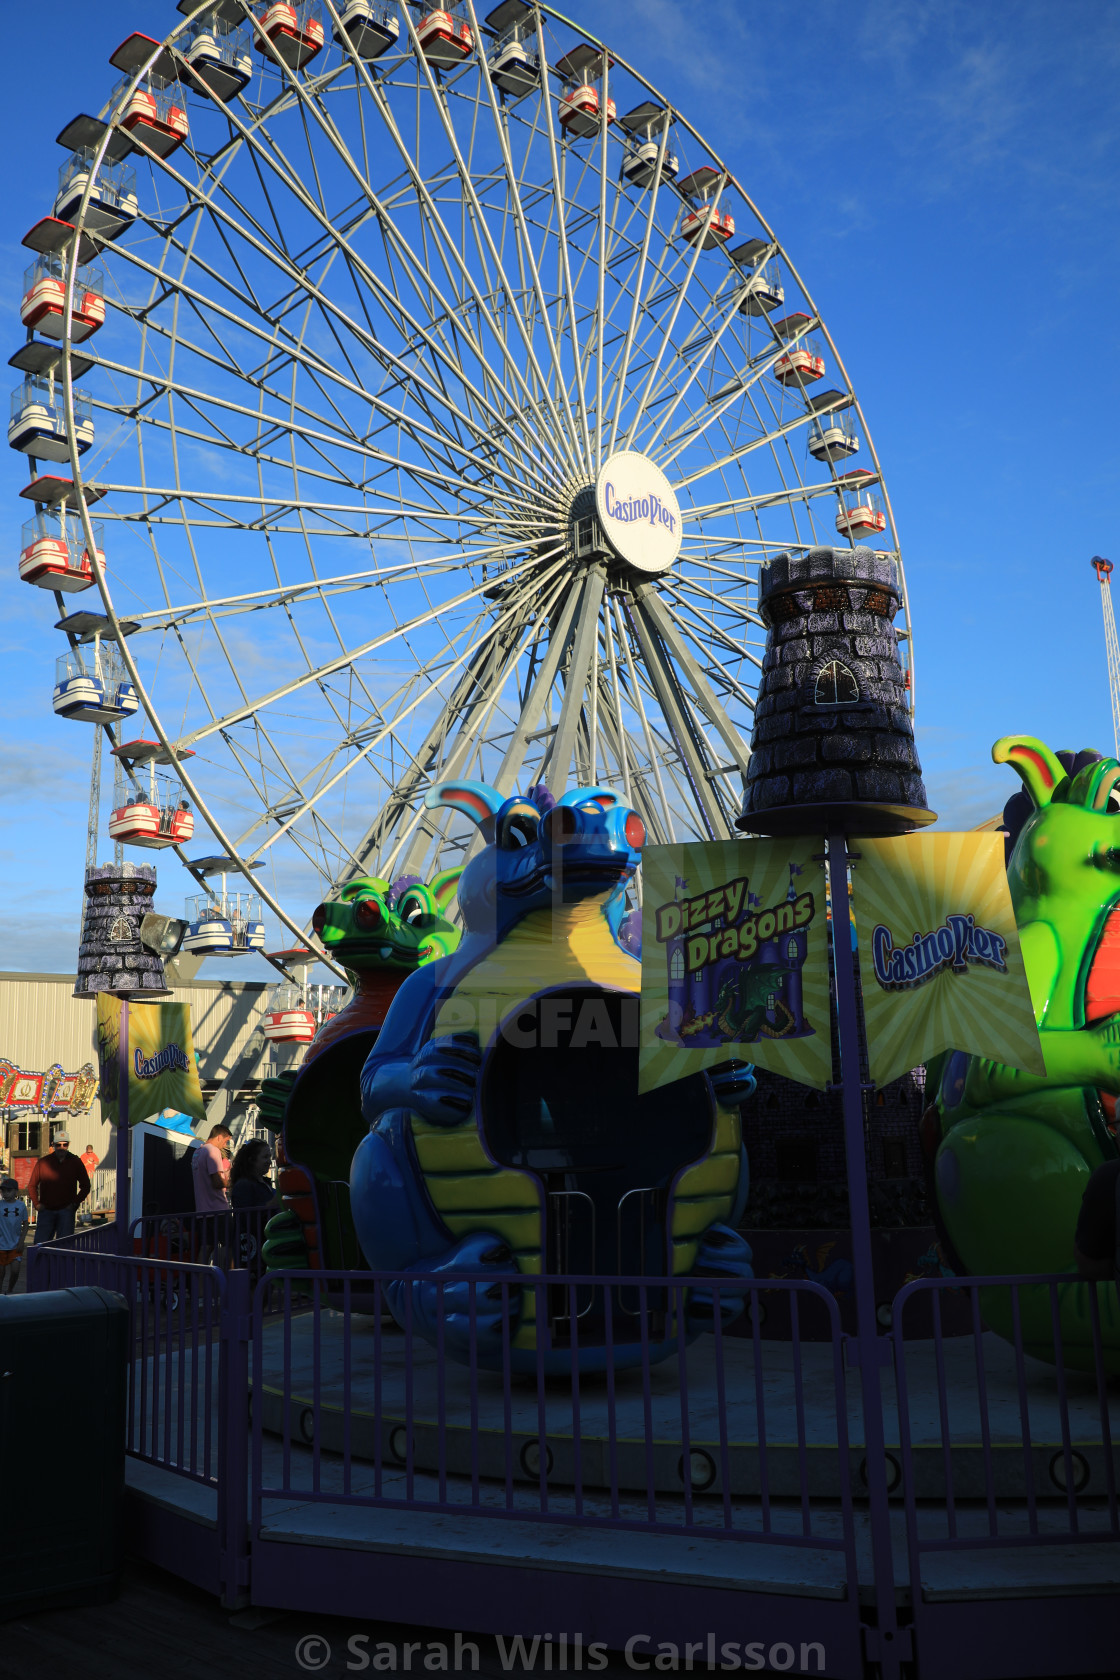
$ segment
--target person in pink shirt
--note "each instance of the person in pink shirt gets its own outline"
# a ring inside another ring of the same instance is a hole
[[[213,1263],[220,1265],[224,1264],[229,1206],[227,1187],[231,1133],[227,1126],[219,1124],[211,1128],[206,1142],[193,1151],[191,1165],[196,1213],[210,1216],[201,1221],[199,1263],[206,1264],[213,1256]]]
[[[192,1153],[192,1173],[196,1212],[226,1212],[229,1205],[226,1183],[229,1171],[228,1152],[232,1134],[227,1126],[219,1124],[211,1128],[206,1142]]]

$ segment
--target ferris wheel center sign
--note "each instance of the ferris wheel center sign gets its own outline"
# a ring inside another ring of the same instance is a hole
[[[682,540],[682,523],[678,500],[664,473],[653,461],[634,451],[619,451],[610,456],[601,469],[596,483],[596,510],[603,531],[617,555],[639,571],[653,574],[670,569],[678,558]]]

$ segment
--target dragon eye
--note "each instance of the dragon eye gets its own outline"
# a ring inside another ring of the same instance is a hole
[[[641,850],[645,843],[646,837],[645,825],[636,813],[632,812],[627,816],[624,828],[625,837],[630,847],[634,850]]]
[[[511,806],[500,815],[497,836],[497,844],[501,849],[514,850],[533,844],[537,840],[540,818],[536,808],[525,800]]]
[[[403,924],[410,927],[414,927],[430,913],[427,903],[417,894],[408,893],[404,896],[398,905],[398,913]]]
[[[1120,793],[1115,789],[1109,793],[1106,809],[1107,813],[1112,814],[1120,814]]]
[[[320,904],[314,911],[311,920],[312,929],[317,935],[322,932],[327,920],[327,908],[325,904]]]
[[[384,915],[381,904],[375,897],[365,897],[356,901],[354,907],[354,916],[357,927],[364,931],[372,931],[381,927],[384,921]]]

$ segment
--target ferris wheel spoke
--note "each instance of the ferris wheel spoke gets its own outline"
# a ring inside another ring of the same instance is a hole
[[[778,359],[801,342],[811,328],[805,327],[767,352],[748,374],[740,377],[734,387],[722,401],[713,404],[711,414],[683,440],[682,448],[692,445],[713,426],[721,422],[729,409],[746,399],[763,378],[771,373]],[[779,436],[812,418],[812,412],[807,407],[797,412],[791,425],[773,431],[763,423],[763,435],[716,459],[699,471],[680,481],[685,486],[712,472],[733,463],[754,450],[770,443],[775,436]],[[662,465],[676,459],[679,450],[662,457]]]
[[[606,575],[603,567],[597,565],[590,568],[583,582],[557,729],[546,750],[547,785],[554,794],[560,795],[566,786],[591,671],[593,656],[598,637],[599,613],[605,591]]]
[[[731,295],[729,307],[725,306],[722,320],[713,328],[712,323],[715,318],[715,299],[711,300],[712,311],[705,309],[690,337],[708,331],[710,335],[706,346],[690,365],[688,374],[683,384],[675,393],[669,406],[652,432],[647,432],[643,438],[643,451],[656,456],[656,449],[687,395],[698,382],[708,366],[709,358],[713,358],[719,349],[725,333],[735,323],[741,292]],[[656,401],[664,385],[654,392],[652,400]]]
[[[668,844],[675,840],[675,827],[672,810],[664,786],[661,755],[657,747],[643,700],[632,647],[618,594],[611,594],[610,605],[613,628],[618,646],[622,649],[627,672],[630,698],[638,714],[646,747],[647,761],[651,769],[661,810],[662,831]]]
[[[487,741],[489,722],[498,708],[503,693],[536,633],[539,618],[547,618],[569,584],[563,578],[541,604],[537,614],[527,605],[519,621],[511,623],[502,646],[495,646],[479,676],[454,696],[442,720],[445,730],[427,773],[429,782],[460,777],[468,773],[472,759],[481,756]],[[404,870],[418,868],[430,838],[438,838],[438,831],[420,804],[404,856]],[[398,846],[387,861],[394,866],[404,847]]]
[[[413,181],[417,204],[425,215],[426,223],[438,235],[441,252],[456,261],[466,288],[504,358],[509,377],[518,388],[537,418],[540,439],[550,436],[560,423],[558,414],[553,408],[550,425],[538,407],[531,390],[497,325],[462,251],[447,229],[417,165],[409,153],[380,86],[361,65],[358,69],[401,155],[403,165]],[[428,82],[429,90],[448,141],[454,153],[463,188],[470,198],[475,219],[474,232],[481,258],[484,243],[494,261],[496,254],[477,195],[473,190],[446,107],[419,45],[408,9],[402,10],[414,47]],[[358,186],[370,192],[343,143],[332,134],[332,139],[353,170]],[[523,327],[520,334],[533,372],[544,386],[543,377]],[[506,293],[512,297],[512,289],[498,263]],[[315,112],[326,130],[330,125],[324,113]],[[402,234],[398,235],[402,248],[412,251]],[[512,311],[516,322],[519,312]],[[370,194],[372,204],[377,200]]]
[[[660,139],[653,180],[649,192],[648,210],[634,277],[631,282],[632,293],[630,314],[620,354],[620,360],[615,379],[616,395],[612,415],[608,455],[614,453],[638,322],[643,306],[642,291],[647,263],[656,220],[665,159],[667,154],[671,121],[670,113],[666,111]]]
[[[406,6],[402,12],[409,34],[442,124],[445,136],[459,170],[461,189],[472,211],[472,229],[481,261],[488,259],[508,297],[513,301],[514,293],[497,252],[485,214],[464,159],[446,101],[423,54],[410,13]],[[554,436],[573,469],[578,465],[572,449],[573,440],[564,430],[562,418],[551,397],[547,382],[521,318],[516,305],[510,313],[549,414]],[[539,416],[542,426],[542,436],[549,435],[543,416]],[[529,386],[521,379],[527,399],[530,395]]]
[[[658,348],[630,424],[625,447],[632,448],[637,429],[654,389],[666,348],[670,342],[696,270],[702,247],[702,240],[697,239],[684,276],[678,291],[669,320]],[[717,212],[726,179],[724,175],[712,199],[712,216]]]
[[[311,795],[306,797],[300,809],[285,819],[281,826],[255,849],[245,861],[248,865],[255,861],[301,819],[359,763],[391,734],[395,734],[403,721],[425,702],[430,691],[425,683],[414,698],[396,711],[392,722],[385,725],[377,732],[364,750],[358,753],[330,777]],[[443,681],[468,661],[472,655],[498,633],[504,614],[487,624],[483,634],[467,647],[443,672]],[[558,563],[544,574],[543,582],[558,572],[562,563]]]
[[[736,463],[751,453],[772,446],[779,440],[789,437],[807,427],[809,423],[829,410],[818,411],[808,407],[786,420],[782,420],[768,429],[763,421],[764,430],[758,437],[736,448],[732,457]],[[704,423],[676,441],[676,447],[664,447],[653,456],[664,471],[687,449],[704,435],[712,421],[706,417]],[[718,418],[723,419],[723,412]]]
[[[228,228],[287,277],[292,286],[310,294],[377,359],[399,361],[374,335],[362,332],[357,323],[322,293],[307,273],[295,266],[285,252],[278,249],[259,233],[251,232],[210,196],[204,200],[208,211],[224,228]],[[364,283],[386,308],[395,301],[389,288],[328,225],[324,228],[337,238],[349,261]],[[461,366],[433,340],[432,336],[419,320],[403,311],[408,330],[427,345],[434,355],[438,355],[452,373],[460,380],[464,376]],[[314,215],[320,215],[316,207],[290,175],[281,175],[284,183],[297,199]],[[232,200],[244,220],[252,220],[223,180],[215,182]],[[492,423],[499,431],[507,429],[502,411],[493,408]],[[250,290],[254,312],[269,319],[268,306],[259,303]],[[392,220],[373,199],[371,209],[392,226]],[[244,131],[251,155],[257,156],[250,131]],[[431,395],[438,395],[438,388],[425,381]],[[408,379],[410,371],[400,362],[400,371]],[[410,250],[402,235],[397,234],[400,244]],[[483,398],[483,406],[489,411],[493,406]],[[474,351],[482,361],[481,348]],[[177,177],[185,187],[185,178]],[[472,430],[478,430],[472,421]]]
[[[731,830],[712,785],[709,773],[713,767],[702,752],[700,734],[691,718],[686,699],[645,602],[635,597],[624,607],[642,654],[644,668],[651,682],[678,757],[685,769],[694,799],[713,839],[729,837]]]
[[[719,734],[741,771],[745,774],[749,762],[750,750],[738,729],[727,714],[701,667],[687,648],[670,613],[666,609],[653,588],[646,586],[635,593],[636,607],[647,621],[651,622],[661,641],[692,689],[699,705]],[[729,646],[735,647],[728,637]]]
[[[517,238],[515,244],[519,264],[527,264],[533,295],[546,336],[554,379],[543,386],[545,393],[554,387],[562,403],[571,439],[574,445],[578,435],[576,419],[570,404],[562,371],[559,346],[553,333],[535,252],[521,201],[520,184],[516,178],[507,130],[502,119],[485,55],[480,61],[481,77],[485,84],[490,108],[501,151],[506,183],[506,202],[512,206]],[[467,8],[476,40],[482,40],[472,0],[467,0]],[[548,90],[546,82],[543,87],[543,99],[548,100]],[[586,413],[582,417],[586,427]]]
[[[739,665],[750,664],[760,669],[762,661],[755,654],[745,649],[690,602],[683,602],[677,595],[680,610],[667,605],[667,617],[676,630],[695,650],[695,656],[710,675],[712,682],[737,700],[749,714],[754,710],[754,697],[730,668],[716,663],[714,647],[722,647]],[[687,611],[701,621],[702,630],[685,615]],[[736,730],[742,747],[742,734]],[[728,741],[730,750],[737,751]]]
[[[176,744],[180,748],[190,747],[220,729],[225,729],[293,694],[308,683],[316,683],[395,640],[484,595],[490,584],[484,580],[456,596],[373,638],[347,653],[336,657],[299,676],[184,737]],[[511,567],[502,577],[507,583],[530,572],[540,572],[540,560],[535,558]],[[545,570],[542,579],[551,574]]]
[[[535,8],[536,14],[541,105],[544,111],[550,170],[551,202],[557,218],[556,249],[563,291],[564,307],[557,315],[557,344],[562,342],[562,322],[566,318],[570,354],[575,370],[575,395],[579,414],[584,463],[589,471],[592,458],[592,449],[586,391],[580,363],[576,302],[571,268],[564,188],[564,172],[557,142],[550,87],[550,65],[542,15],[538,4]],[[563,384],[563,354],[558,354],[556,364],[558,380]]]

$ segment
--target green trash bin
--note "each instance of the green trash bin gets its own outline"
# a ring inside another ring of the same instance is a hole
[[[4,1461],[3,1488],[5,1508],[15,1521],[0,1574],[0,1620],[58,1605],[79,1606],[113,1598],[120,1587],[130,1310],[123,1296],[98,1286],[73,1288],[0,1298],[0,1438]]]

